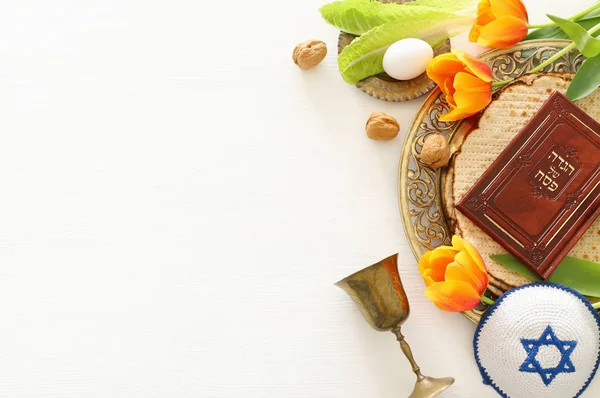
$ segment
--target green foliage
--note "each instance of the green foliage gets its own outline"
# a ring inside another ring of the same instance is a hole
[[[594,57],[600,53],[600,40],[593,37],[580,25],[572,21],[550,15],[546,15],[562,29],[575,44],[581,53],[582,54],[587,57]]]
[[[320,10],[322,17],[329,23],[341,31],[356,35],[361,35],[372,29],[389,22],[404,18],[409,18],[422,11],[419,6],[415,9],[404,7],[394,3],[385,4],[378,1],[352,0],[344,0],[331,3],[324,5]]]
[[[416,0],[402,5],[394,3],[385,4],[375,0],[345,0],[326,4],[320,10],[322,17],[329,23],[341,31],[356,35],[361,35],[373,29],[389,22],[400,21],[408,22],[414,19],[427,18],[430,13],[441,12],[454,13],[465,9],[473,4],[474,0],[459,0],[452,2],[445,0]]]
[[[554,26],[547,27],[534,30],[527,35],[524,40],[545,39],[543,38],[558,39],[569,39],[569,36],[558,26],[554,25]],[[580,25],[586,31],[600,23],[600,16],[592,17],[576,21],[576,24]],[[593,34],[591,34],[595,37],[600,35],[600,31]]]
[[[584,295],[592,297],[600,297],[600,264],[582,259],[566,256],[559,265],[546,281],[559,284],[570,287]],[[489,256],[494,260],[511,270],[519,274],[535,281],[541,280],[534,273],[512,256],[508,254],[501,254]]]
[[[576,101],[592,93],[596,88],[600,87],[600,55],[595,56],[586,60],[585,60],[575,75],[567,90],[566,95],[571,101]]]

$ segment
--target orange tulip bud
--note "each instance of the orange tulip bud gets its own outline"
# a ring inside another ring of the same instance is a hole
[[[486,268],[480,253],[471,245],[456,235],[452,237],[452,246],[441,246],[424,254],[419,261],[419,270],[427,286],[425,294],[439,309],[456,312],[469,310],[478,305],[481,300],[481,296],[486,290],[488,283],[488,277]]]
[[[477,17],[469,35],[469,41],[478,43],[483,46],[500,49],[510,48],[523,39],[528,34],[528,17],[526,9],[521,0],[481,0],[478,6]]]
[[[462,119],[477,113],[487,106],[491,102],[492,82],[492,72],[486,63],[459,50],[452,50],[452,52],[440,55],[431,60],[426,69],[427,74],[440,88],[445,95],[446,102],[450,105],[450,111],[440,117],[440,121],[453,121]]]

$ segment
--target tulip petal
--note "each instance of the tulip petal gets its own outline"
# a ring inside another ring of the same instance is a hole
[[[440,88],[445,95],[445,99],[448,104],[452,107],[456,107],[456,104],[453,97],[455,90],[453,84],[453,78],[449,77],[445,79],[443,86],[440,86]]]
[[[454,83],[454,87],[456,91],[454,95],[454,99],[456,103],[457,108],[473,114],[485,108],[491,101],[491,82],[485,82],[478,78],[467,73],[459,73],[455,76]]]
[[[445,280],[448,281],[462,281],[467,283],[474,288],[477,292],[482,294],[487,286],[487,279],[486,280],[482,280],[476,275],[472,272],[472,268],[469,266],[465,266],[459,262],[456,261],[451,263],[446,267]],[[458,254],[464,254],[463,252]]]
[[[464,64],[452,53],[447,53],[438,56],[431,60],[426,68],[426,72],[429,78],[433,80],[441,89],[443,89],[445,80],[452,77],[458,73],[465,70]]]
[[[486,25],[482,23],[480,24],[476,21],[473,25],[469,33],[469,34],[468,38],[470,42],[477,43],[479,42],[479,38],[481,34],[481,29]]]
[[[469,310],[477,306],[481,299],[477,292],[472,286],[465,282],[461,281],[446,281],[433,284],[425,290],[425,294],[440,310],[456,312]]]
[[[457,106],[449,112],[439,117],[441,121],[448,121],[459,120],[475,114],[487,106],[491,101],[491,82],[485,82],[470,74],[462,72],[456,75],[454,82],[454,87],[456,91],[453,98]]]
[[[444,280],[445,271],[448,264],[454,261],[455,255],[459,253],[458,250],[452,249],[445,249],[438,247],[432,251],[429,257],[429,264],[428,268],[434,272],[435,277],[432,275],[435,279],[436,283]]]
[[[465,250],[465,245],[464,245],[466,241],[459,236],[457,235],[453,235],[452,238],[451,242],[453,247],[460,251]]]
[[[418,265],[419,271],[421,275],[425,278],[425,271],[427,270],[429,263],[429,258],[431,254],[431,251],[428,251],[423,254],[419,260]]]
[[[483,294],[489,282],[488,277],[486,272],[482,271],[466,252],[461,252],[456,255],[454,264],[456,264],[449,276],[448,268],[445,276],[445,280],[454,280],[453,276],[459,276],[459,280],[468,281],[475,289],[479,294]],[[463,270],[464,272],[472,277],[467,280],[463,279],[464,275],[462,277],[455,272],[457,267]]]
[[[455,91],[452,84],[453,83],[450,79],[446,79],[448,80],[444,83],[444,89],[443,91],[447,93],[445,97],[446,102],[452,107],[456,107],[456,103],[453,96]]]
[[[422,275],[425,270],[426,269],[429,262],[429,256],[431,255],[431,251],[426,251],[420,258],[418,264],[419,271]]]
[[[519,18],[523,20],[523,21],[527,21],[528,19],[527,11],[524,4],[519,0],[489,0],[491,11],[497,19],[507,16],[511,16]]]
[[[492,12],[490,2],[489,0],[483,0],[479,2],[477,12],[477,16],[469,34],[469,40],[472,42],[476,42],[480,34],[479,32],[481,28],[490,22],[496,19],[496,18]]]
[[[435,280],[432,276],[433,270],[429,269],[426,269],[422,275],[424,281],[427,287],[428,286],[429,286],[435,283],[441,282],[437,280]]]
[[[465,250],[465,245],[466,241],[464,239],[457,235],[453,235],[452,238],[452,247],[453,247],[460,251]]]
[[[437,280],[434,280],[434,271],[429,268],[429,261],[432,251],[427,251],[429,252],[424,253],[419,260],[418,267],[419,267],[419,271],[426,285],[429,286],[432,284],[437,282]],[[443,280],[443,275],[442,278]]]
[[[468,38],[470,42],[476,43],[478,41],[480,34],[481,27],[479,24],[475,23],[470,30]]]
[[[477,279],[477,283],[473,285],[477,291],[483,294],[489,282],[486,267],[480,254],[470,243],[456,235],[454,235],[452,239],[452,245],[461,251],[455,256],[455,262],[459,264],[463,268]],[[446,280],[449,279],[448,274],[446,274]]]
[[[455,76],[454,83],[454,87],[456,91],[471,92],[491,92],[491,82],[486,82],[475,76],[467,72],[460,72]]]
[[[440,115],[439,120],[443,122],[448,122],[460,120],[464,119],[473,115],[477,113],[478,112],[468,112],[462,109],[458,108],[453,108],[455,109],[452,109],[448,112],[444,114]]]
[[[456,235],[454,235],[452,239],[452,245],[461,251],[466,251],[471,258],[482,271],[488,273],[484,262],[479,252],[475,247],[465,240]]]
[[[427,286],[428,286],[434,283],[444,281],[446,269],[448,264],[454,261],[454,257],[459,252],[454,247],[443,246],[427,252],[420,258],[418,266],[420,274],[421,274]]]
[[[491,12],[491,4],[490,0],[482,0],[478,3],[477,10],[477,15],[479,15]]]
[[[526,22],[522,19],[512,16],[505,16],[491,22],[484,26],[479,31],[479,36],[477,40],[477,43],[484,46],[501,49],[510,48],[524,38],[528,32],[528,27]]]
[[[491,70],[487,63],[462,51],[458,50],[451,50],[463,64],[464,63],[467,68],[471,72],[477,77],[485,82],[491,82],[493,77]]]
[[[497,18],[493,13],[489,7],[488,9],[478,13],[476,21],[475,25],[484,26]]]

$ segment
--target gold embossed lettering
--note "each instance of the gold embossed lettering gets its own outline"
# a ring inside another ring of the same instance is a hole
[[[540,170],[538,170],[537,175],[536,173],[535,178],[539,180],[537,181],[543,181],[541,180],[545,177],[545,173],[544,173]],[[540,175],[540,178],[538,179],[538,175]]]
[[[555,144],[528,174],[529,182],[534,188],[533,194],[537,197],[546,197],[544,198],[555,200],[558,196],[572,181],[574,177],[581,168],[581,164],[574,148],[567,148]]]

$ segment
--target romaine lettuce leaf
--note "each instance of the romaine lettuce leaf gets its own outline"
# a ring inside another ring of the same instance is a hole
[[[453,1],[443,0],[418,0],[400,5],[395,3],[385,4],[375,0],[344,0],[327,4],[320,9],[321,14],[326,21],[341,31],[357,35],[361,35],[373,29],[386,23],[401,20],[408,21],[414,18],[422,18],[431,12],[444,12],[453,13],[466,10],[470,7],[474,7],[475,0],[457,0]]]

